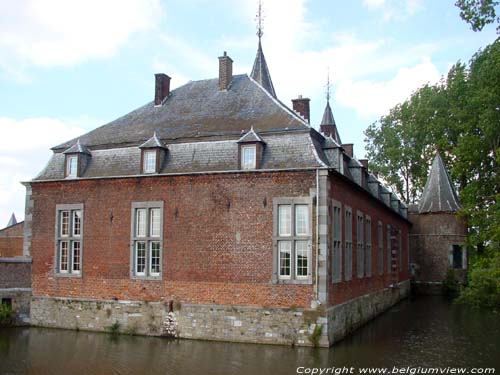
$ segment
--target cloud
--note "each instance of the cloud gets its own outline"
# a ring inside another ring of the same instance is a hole
[[[398,20],[403,20],[415,14],[419,10],[423,9],[422,0],[364,0],[363,4],[366,8],[374,10],[381,10],[383,13],[383,21]]]
[[[412,92],[426,83],[434,83],[438,81],[440,77],[439,71],[429,58],[424,58],[421,63],[409,68],[400,68],[395,76],[391,79],[387,81],[362,80],[358,81],[347,80],[341,81],[335,97],[338,102],[343,105],[355,109],[361,116],[380,116],[388,112],[392,107],[408,98]]]
[[[86,117],[78,118],[74,122],[51,118],[31,118],[20,120],[4,117],[0,117],[0,157],[0,205],[0,229],[6,225],[13,211],[20,221],[24,216],[25,187],[19,182],[32,180],[45,166],[51,155],[50,148],[69,139],[73,138],[85,132],[85,129],[78,124],[79,121],[84,121]]]
[[[20,64],[48,67],[73,65],[92,59],[106,58],[111,56],[135,33],[147,31],[156,27],[163,13],[159,0],[51,0],[6,1],[0,13],[0,61],[7,62],[11,71]]]

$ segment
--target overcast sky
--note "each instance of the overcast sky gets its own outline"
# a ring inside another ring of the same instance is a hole
[[[152,100],[154,92],[154,73],[163,72],[171,76],[173,88],[192,80],[215,78],[218,73],[218,58],[225,50],[234,59],[234,74],[250,73],[257,46],[255,15],[258,0],[195,0],[171,1],[147,0],[0,0],[0,228],[5,226],[13,211],[20,221],[24,216],[24,188],[19,181],[28,181],[41,171],[51,154],[50,147],[110,121]],[[328,67],[332,84],[332,107],[343,143],[355,143],[355,155],[364,156],[364,129],[426,82],[435,83],[457,60],[468,61],[474,52],[492,42],[495,37],[494,26],[476,34],[461,20],[452,0],[265,0],[263,47],[278,97],[286,104],[299,95],[311,98],[312,124],[317,128],[325,105],[325,86]]]

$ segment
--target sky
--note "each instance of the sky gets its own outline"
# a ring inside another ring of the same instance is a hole
[[[174,89],[191,80],[214,78],[218,75],[218,58],[225,50],[234,61],[233,74],[250,73],[257,48],[256,23],[258,0],[185,0],[181,1],[155,0],[0,0],[0,228],[5,227],[13,211],[19,220],[23,220],[25,188],[20,182],[30,180],[40,172],[50,158],[52,147],[115,119],[152,100],[154,95],[154,73],[164,72],[173,78],[171,84]],[[355,144],[354,151],[358,158],[365,156],[363,130],[424,84],[437,82],[458,59],[466,63],[477,50],[493,42],[496,37],[495,26],[486,27],[481,33],[475,33],[461,20],[452,0],[263,0],[263,48],[277,95],[287,105],[300,94],[311,99],[311,125],[318,128],[326,101],[326,81],[329,73],[331,85],[331,104],[342,142]]]

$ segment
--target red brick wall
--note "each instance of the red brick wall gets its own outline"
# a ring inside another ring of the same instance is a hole
[[[272,238],[273,222],[273,198],[307,196],[315,184],[315,172],[280,172],[158,177],[33,183],[33,231],[31,252],[33,259],[33,295],[107,299],[111,298],[154,301],[175,299],[187,303],[208,303],[262,306],[309,306],[314,296],[312,285],[277,285],[271,283],[273,246]],[[163,281],[131,280],[129,275],[130,247],[131,203],[164,200]],[[69,278],[55,277],[53,272],[55,249],[55,222],[56,204],[84,203],[83,278]]]
[[[392,282],[387,263],[387,224],[402,230],[403,264],[403,271],[399,273],[399,259],[397,259],[398,282],[409,279],[408,264],[408,233],[411,225],[386,206],[368,197],[368,193],[353,188],[351,184],[337,175],[331,175],[330,198],[342,203],[342,282],[333,284],[329,280],[329,301],[331,305],[341,303],[368,293],[388,287]],[[365,215],[369,215],[372,222],[372,277],[357,278],[357,213],[358,209]],[[345,277],[345,211],[346,205],[351,207],[353,220],[352,227],[353,231],[352,238],[352,280],[345,282]],[[381,219],[383,226],[383,241],[384,271],[383,275],[379,277],[378,264],[378,223]],[[331,258],[327,267],[331,268]],[[328,249],[331,251],[331,244]]]
[[[31,262],[24,262],[0,261],[0,288],[30,288],[31,284]]]
[[[23,222],[17,224],[10,227],[4,229],[0,231],[0,257],[19,257],[23,256]]]

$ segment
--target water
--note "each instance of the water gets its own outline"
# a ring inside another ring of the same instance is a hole
[[[127,336],[113,337],[107,334],[36,328],[0,328],[0,374],[28,373],[33,374],[203,374],[210,375],[239,374],[265,375],[296,374],[297,366],[320,367],[343,366],[359,368],[365,366],[392,367],[494,367],[498,375],[500,368],[500,315],[452,305],[439,297],[422,297],[412,301],[404,301],[332,348],[328,349],[294,348],[279,346],[240,344]]]

